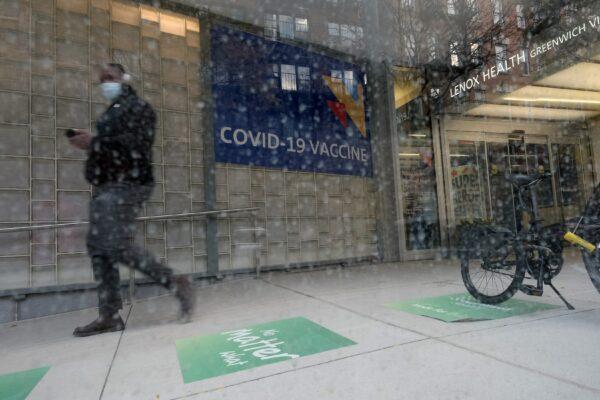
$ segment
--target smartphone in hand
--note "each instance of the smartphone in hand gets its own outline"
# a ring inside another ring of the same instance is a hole
[[[65,133],[68,138],[71,138],[79,134],[79,132],[78,132],[73,129],[67,129],[66,133]]]

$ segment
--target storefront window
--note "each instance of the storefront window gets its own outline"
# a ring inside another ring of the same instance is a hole
[[[533,144],[531,143],[526,145],[527,149],[527,171],[529,174],[536,173],[544,173],[551,172],[550,156],[547,144]],[[539,184],[536,189],[537,198],[539,207],[550,207],[554,206],[554,201],[552,180],[545,180]]]
[[[491,222],[512,230],[516,229],[514,194],[513,189],[510,184],[506,179],[507,174],[523,172],[524,154],[517,153],[517,149],[520,144],[513,144],[509,145],[506,141],[499,140],[497,141],[486,141],[488,164],[490,213],[488,217]]]
[[[561,222],[578,214],[594,180],[590,170],[599,171],[590,164],[589,145],[598,150],[597,121],[600,114],[598,93],[600,89],[596,76],[600,76],[598,64],[589,60],[598,60],[596,5],[586,1],[562,7],[551,7],[538,3],[494,1],[488,3],[447,1],[440,5],[440,10],[428,9],[417,2],[405,2],[397,18],[405,60],[401,68],[415,68],[424,87],[418,93],[429,121],[441,120],[440,128],[442,169],[437,170],[438,175],[444,171],[445,187],[437,186],[438,199],[444,203],[440,209],[449,212],[439,220],[442,227],[447,224],[448,232],[464,221],[482,219],[515,230],[521,228],[521,212],[517,206],[517,189],[506,179],[515,174],[551,173],[553,178],[545,180],[535,187],[541,218],[548,223]],[[424,36],[418,26],[435,26],[436,30]],[[405,187],[403,195],[411,199],[410,190]],[[418,151],[404,151],[417,159]],[[400,180],[406,180],[405,174],[400,173]],[[525,202],[532,198],[525,193]],[[411,121],[412,115],[403,117]]]
[[[400,185],[402,208],[404,223],[405,245],[407,251],[420,250],[432,250],[440,245],[440,237],[435,166],[434,159],[433,141],[430,121],[423,116],[421,99],[415,99],[395,111],[398,125],[398,163],[401,180]]]
[[[462,140],[452,140],[449,145],[450,153],[450,173],[452,196],[455,217],[458,223],[463,222],[471,222],[485,219],[487,214],[487,188],[486,159],[484,151],[484,144],[478,141]]]
[[[553,155],[557,162],[557,171],[559,194],[559,200],[562,206],[566,206],[579,205],[581,201],[580,181],[578,172],[577,163],[576,146],[568,144],[557,144],[553,146]]]

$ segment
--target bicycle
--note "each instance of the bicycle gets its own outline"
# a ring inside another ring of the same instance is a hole
[[[461,263],[461,272],[463,283],[470,294],[482,303],[497,304],[508,300],[519,290],[529,295],[542,296],[545,284],[550,286],[570,310],[574,308],[553,285],[552,281],[561,271],[563,264],[563,239],[582,248],[584,264],[595,287],[600,293],[600,252],[593,243],[600,243],[600,225],[591,222],[600,220],[600,184],[586,205],[584,212],[577,221],[565,224],[541,225],[535,187],[544,180],[552,177],[550,173],[529,175],[517,174],[508,175],[507,180],[515,187],[516,197],[516,209],[518,213],[527,212],[533,217],[528,227],[524,225],[515,233],[509,229],[482,221],[478,221],[462,226],[459,230],[459,256]],[[530,207],[525,206],[524,195],[529,193]],[[524,279],[535,280],[535,285],[523,283]],[[583,237],[577,236],[577,231],[582,232]],[[566,229],[570,227],[574,228],[571,232]]]

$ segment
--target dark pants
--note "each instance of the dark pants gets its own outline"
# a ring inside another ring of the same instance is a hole
[[[122,308],[118,263],[122,263],[143,273],[167,288],[171,289],[172,270],[159,262],[150,253],[139,247],[132,244],[132,240],[136,225],[135,219],[140,215],[143,204],[151,195],[152,187],[119,183],[111,183],[94,188],[94,192],[90,205],[90,224],[87,239],[88,252],[91,258],[94,278],[98,284],[99,310],[100,316],[111,317]]]

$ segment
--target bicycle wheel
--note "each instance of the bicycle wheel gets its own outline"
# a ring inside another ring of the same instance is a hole
[[[596,250],[594,253],[590,253],[586,250],[582,250],[584,264],[593,284],[600,294],[600,251]]]
[[[512,297],[519,288],[524,278],[526,267],[523,250],[519,246],[515,246],[512,242],[503,240],[494,247],[483,248],[478,246],[465,251],[461,260],[461,273],[464,284],[470,294],[482,303],[495,304],[503,302]]]
[[[582,237],[586,240],[594,244],[600,243],[600,232],[598,229],[592,228],[585,229],[585,226],[596,225],[600,222],[600,185],[597,184],[591,197],[588,201],[584,210],[583,217],[583,224],[584,228]],[[596,289],[600,292],[600,252],[597,248],[592,254],[585,250],[582,250],[582,257],[588,273]]]

